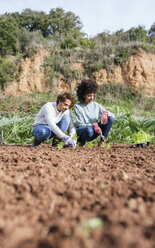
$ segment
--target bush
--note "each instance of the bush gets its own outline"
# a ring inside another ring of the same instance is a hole
[[[6,84],[14,80],[15,78],[18,79],[20,71],[19,61],[18,63],[17,60],[13,61],[6,59],[0,58],[0,89],[2,89],[3,90]]]
[[[7,16],[0,16],[0,54],[3,58],[4,57],[9,54],[14,55],[18,54],[20,51],[20,41],[19,43],[20,32],[21,32],[18,25],[13,17]]]
[[[42,34],[37,31],[35,31],[31,32],[24,28],[22,28],[22,31],[20,36],[21,52],[23,53],[23,57],[30,57],[37,53],[39,47],[48,47],[48,43],[49,44],[47,39],[43,38]]]
[[[104,104],[110,104],[124,105],[124,107],[132,108],[136,110],[137,114],[141,115],[140,114],[140,110],[143,110],[143,115],[148,113],[145,111],[150,111],[152,114],[155,113],[155,98],[151,98],[144,96],[143,91],[143,89],[137,93],[135,89],[136,88],[126,86],[122,84],[113,84],[107,83],[109,84],[102,84],[104,85],[100,86],[96,97],[97,97],[97,101],[98,101]]]
[[[71,65],[73,61],[74,57],[74,56],[77,52],[76,50],[75,52],[71,49],[62,49],[58,46],[53,46],[53,47],[51,50],[51,55],[45,59],[43,66],[44,67],[47,79],[47,83],[52,87],[53,80],[59,76],[60,74],[60,73],[64,76],[65,80],[66,83],[70,86],[71,81],[76,79],[80,79],[82,77],[82,73],[80,70],[72,69],[71,70]]]

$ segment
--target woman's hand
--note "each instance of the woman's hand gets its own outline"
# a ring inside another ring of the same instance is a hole
[[[95,123],[92,124],[96,133],[99,133],[97,134],[101,135],[101,129],[98,125],[96,121]]]
[[[105,124],[103,125],[107,124],[108,120],[108,111],[105,110],[105,112],[104,110],[101,116],[101,124]]]

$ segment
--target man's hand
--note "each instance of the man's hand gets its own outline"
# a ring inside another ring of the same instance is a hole
[[[76,142],[72,139],[73,138],[68,135],[65,135],[63,138],[64,141],[67,146],[71,146],[75,148],[76,146]]]
[[[99,134],[100,136],[101,134],[101,129],[96,122],[94,123],[93,124],[93,125],[95,132]]]
[[[69,133],[68,137],[69,135],[72,139],[73,138],[74,134],[70,133]]]
[[[105,112],[104,110],[101,116],[101,124],[107,124],[108,120],[108,111],[105,110]]]

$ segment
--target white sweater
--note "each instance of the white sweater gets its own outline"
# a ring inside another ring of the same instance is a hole
[[[60,121],[64,114],[65,115],[69,115],[70,119],[69,129],[69,133],[72,135],[74,135],[76,132],[72,119],[70,110],[69,109],[63,112],[59,112],[57,108],[57,103],[55,102],[49,102],[45,104],[44,104],[38,113],[34,122],[32,125],[34,127],[40,125],[47,125],[51,130],[54,133],[60,138],[61,138],[65,135],[56,124]]]

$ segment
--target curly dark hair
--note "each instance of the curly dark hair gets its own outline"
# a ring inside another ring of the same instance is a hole
[[[78,100],[81,102],[84,102],[85,100],[86,93],[87,94],[94,93],[94,94],[96,93],[98,89],[98,85],[95,80],[89,79],[85,79],[87,80],[82,80],[82,82],[78,85],[76,93],[77,93]]]
[[[57,96],[57,105],[59,102],[63,102],[67,99],[69,99],[71,102],[70,108],[74,106],[75,102],[74,98],[73,97],[70,93],[66,92],[64,92],[64,93]]]

